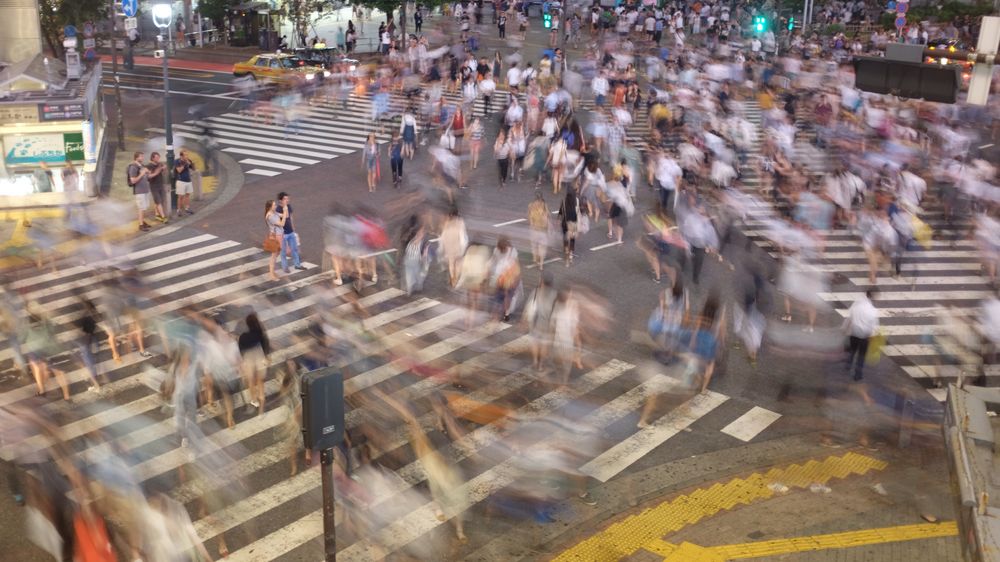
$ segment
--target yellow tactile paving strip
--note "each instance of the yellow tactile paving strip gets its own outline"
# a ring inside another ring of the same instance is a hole
[[[772,497],[776,493],[768,487],[773,483],[780,483],[791,488],[804,488],[814,483],[824,484],[834,478],[841,479],[851,475],[861,475],[873,470],[882,470],[888,465],[883,461],[852,452],[839,456],[831,456],[821,461],[811,460],[801,465],[795,464],[785,468],[776,468],[764,473],[754,473],[745,478],[737,478],[724,483],[719,483],[670,500],[617,523],[560,554],[554,559],[559,562],[582,561],[592,562],[618,560],[632,554],[648,545],[659,550],[666,544],[662,537],[723,511]]]
[[[804,537],[711,547],[707,549],[720,556],[724,560],[734,560],[820,550],[848,548],[875,544],[954,536],[958,534],[957,522],[947,522],[890,527]]]

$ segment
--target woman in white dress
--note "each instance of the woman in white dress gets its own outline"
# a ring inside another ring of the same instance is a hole
[[[824,302],[819,294],[828,290],[828,283],[825,273],[806,261],[812,254],[806,247],[797,252],[786,255],[783,260],[783,267],[778,283],[778,289],[784,296],[785,313],[780,319],[785,322],[792,322],[792,302],[801,307],[807,316],[808,324],[804,331],[810,332],[814,331],[818,307],[823,306]]]
[[[560,384],[564,386],[568,384],[571,371],[574,363],[578,369],[583,369],[580,344],[580,315],[579,306],[571,290],[559,293],[552,315],[552,321],[553,353],[556,364],[561,376]]]
[[[452,208],[448,217],[442,228],[439,239],[439,243],[443,257],[447,264],[449,276],[449,285],[453,287],[457,283],[462,259],[468,246],[468,235],[464,220],[460,217],[456,208]]]

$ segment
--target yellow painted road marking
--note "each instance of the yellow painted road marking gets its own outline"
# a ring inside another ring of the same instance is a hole
[[[706,518],[741,504],[747,504],[772,497],[776,493],[769,488],[770,484],[778,482],[790,487],[804,488],[813,483],[824,484],[834,478],[841,479],[851,475],[861,475],[873,470],[882,470],[887,466],[885,462],[849,451],[842,456],[831,456],[822,461],[810,460],[806,464],[773,469],[765,473],[755,473],[745,478],[737,478],[724,483],[719,483],[670,500],[617,523],[560,554],[555,560],[560,562],[581,561],[589,562],[618,560],[632,554],[648,545],[661,545],[663,537]]]
[[[958,534],[957,523],[950,522],[918,524],[812,536],[711,547],[708,548],[725,560],[743,559],[811,551],[847,548],[875,544],[954,536]]]

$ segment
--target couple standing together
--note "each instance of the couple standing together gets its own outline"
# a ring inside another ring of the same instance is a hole
[[[271,252],[269,264],[269,277],[273,280],[279,279],[275,271],[276,260],[280,253],[281,265],[285,273],[292,273],[288,261],[288,256],[290,252],[295,269],[302,270],[306,269],[301,263],[299,251],[298,236],[294,229],[292,208],[290,204],[290,196],[285,192],[280,192],[275,200],[268,200],[265,205],[265,219],[268,229],[268,238],[277,240],[280,244],[277,250]]]

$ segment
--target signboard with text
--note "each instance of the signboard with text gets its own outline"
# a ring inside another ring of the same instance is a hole
[[[85,119],[85,107],[83,103],[62,103],[58,104],[38,104],[38,117],[41,122],[45,122],[65,120],[81,120]]]
[[[27,165],[36,165],[42,162],[51,163],[62,163],[68,158],[75,161],[85,160],[83,133],[45,133],[14,135],[7,135],[3,136],[4,158],[6,166]]]
[[[0,125],[23,123],[34,123],[38,122],[38,107],[35,103],[30,105],[0,105]]]

